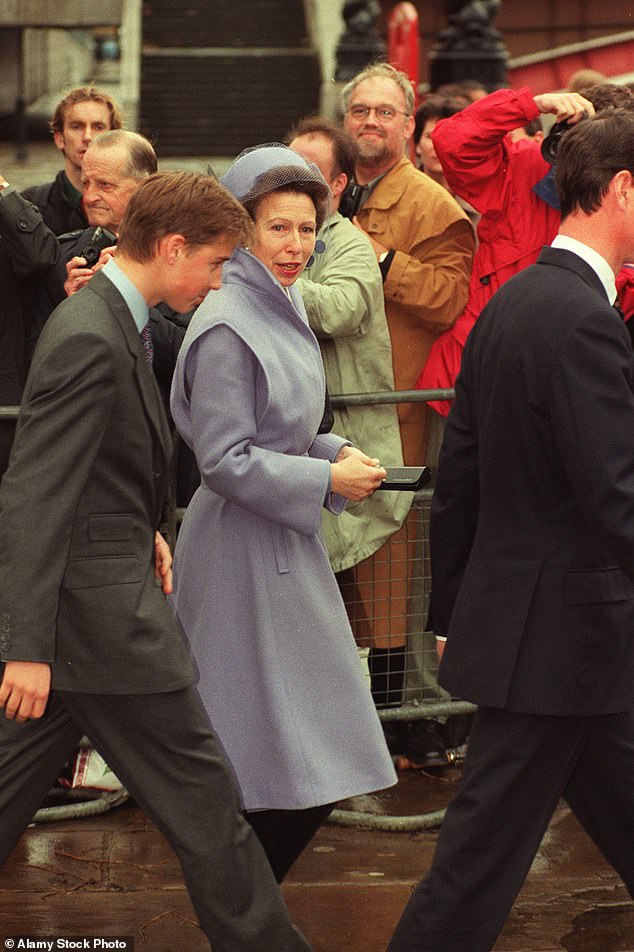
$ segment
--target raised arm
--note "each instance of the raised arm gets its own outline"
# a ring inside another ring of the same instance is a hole
[[[538,143],[524,143],[516,150],[507,138],[508,133],[529,123],[542,113],[552,113],[558,121],[565,119],[576,121],[585,114],[594,115],[592,104],[576,93],[557,93],[534,96],[526,86],[518,90],[501,89],[473,103],[453,116],[438,122],[432,133],[432,139],[450,189],[481,212],[485,212],[500,201],[512,152],[523,153],[522,160],[539,164],[543,175],[550,167],[541,156]]]

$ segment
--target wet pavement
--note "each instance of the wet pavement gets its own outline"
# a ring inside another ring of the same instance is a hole
[[[154,826],[131,801],[100,816],[30,826],[0,875],[0,949],[7,936],[25,935],[40,938],[75,936],[134,936],[134,952],[201,952],[209,948],[191,908],[176,858]],[[329,825],[323,827],[297,862],[282,889],[293,918],[313,944],[315,952],[383,952],[413,886],[430,866],[437,832],[387,832]],[[605,862],[564,805],[559,806],[528,878],[494,952],[634,952],[634,907],[622,882]],[[346,802],[342,808],[395,816],[423,815],[443,808],[456,791],[461,769],[455,767],[427,772],[415,771],[400,774],[399,785],[391,791]]]

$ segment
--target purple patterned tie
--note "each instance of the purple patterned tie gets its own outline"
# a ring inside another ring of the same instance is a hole
[[[149,322],[144,325],[141,331],[141,338],[144,350],[146,360],[151,367],[153,363],[154,353],[154,346],[152,334],[151,323]]]

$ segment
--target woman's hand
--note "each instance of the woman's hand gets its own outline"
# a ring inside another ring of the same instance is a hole
[[[355,447],[344,446],[339,453],[335,463],[331,464],[331,491],[352,501],[361,501],[375,491],[387,475],[385,469],[381,467],[378,459],[371,458]]]

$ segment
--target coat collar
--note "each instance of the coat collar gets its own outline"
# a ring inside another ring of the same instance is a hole
[[[299,321],[308,328],[308,321],[301,294],[295,285],[291,286],[288,294],[266,266],[254,255],[248,249],[238,247],[223,268],[223,284],[229,285],[236,284],[244,286],[259,294],[273,299],[278,310],[282,309],[295,321]]]

